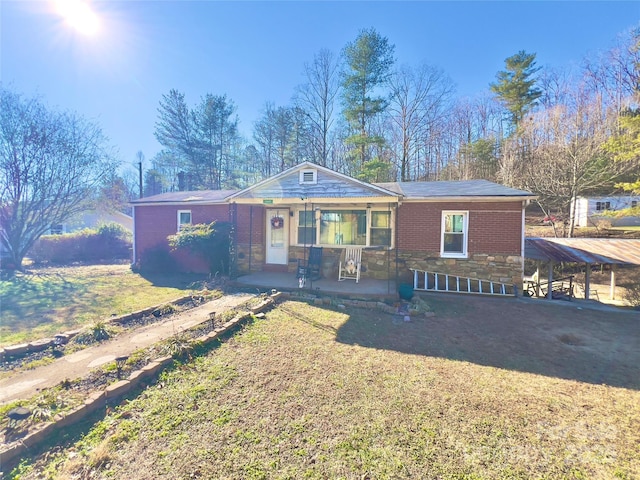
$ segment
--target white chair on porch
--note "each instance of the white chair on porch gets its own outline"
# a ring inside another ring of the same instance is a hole
[[[343,257],[341,258],[339,266],[339,281],[347,279],[354,279],[358,284],[360,277],[361,266],[362,248],[360,247],[347,247],[344,251]]]

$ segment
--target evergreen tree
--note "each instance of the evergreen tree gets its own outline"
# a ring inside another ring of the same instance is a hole
[[[511,114],[511,120],[513,125],[516,130],[524,117],[536,103],[537,99],[542,95],[542,91],[535,87],[536,79],[532,76],[541,69],[535,66],[535,54],[528,54],[524,51],[519,51],[518,53],[510,57],[505,60],[505,70],[498,72],[496,76],[497,82],[490,84],[491,89]]]
[[[388,78],[395,60],[393,56],[395,47],[389,43],[387,38],[382,36],[373,29],[361,31],[355,41],[346,45],[343,51],[345,70],[343,74],[343,87],[344,115],[353,133],[345,141],[352,148],[351,155],[356,164],[351,168],[356,171],[370,159],[370,147],[384,144],[384,138],[371,134],[369,126],[374,118],[385,110],[388,103],[387,99],[379,93],[380,87],[384,85]]]

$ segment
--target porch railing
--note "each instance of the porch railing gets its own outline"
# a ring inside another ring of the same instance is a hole
[[[478,294],[502,296],[517,296],[517,287],[513,284],[473,278],[436,272],[432,272],[423,270],[411,269],[413,273],[413,290],[420,291],[450,292],[457,293]]]

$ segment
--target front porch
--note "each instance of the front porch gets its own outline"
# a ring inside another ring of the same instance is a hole
[[[319,295],[335,295],[344,297],[363,298],[375,297],[395,300],[397,296],[397,289],[395,280],[380,280],[362,277],[358,283],[352,280],[339,281],[335,278],[323,278],[313,281],[308,280],[303,288],[299,288],[298,281],[295,273],[267,272],[256,272],[238,277],[234,283],[240,287],[255,288],[261,290],[277,289],[283,291],[305,291]]]

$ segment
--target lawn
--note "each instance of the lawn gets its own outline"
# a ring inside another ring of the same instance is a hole
[[[30,269],[25,273],[18,272],[13,278],[0,281],[0,345],[9,345],[50,336],[116,315],[127,313],[175,299],[191,292],[194,286],[199,288],[201,277],[190,275],[155,275],[146,277],[133,272],[127,265],[99,265],[58,268]]]
[[[49,454],[34,465],[22,465],[23,478],[170,479],[185,478],[276,479],[343,479],[429,478],[452,479],[556,478],[579,479],[640,478],[640,351],[640,320],[637,314],[591,311],[563,305],[521,300],[469,297],[427,296],[436,316],[404,322],[401,318],[369,310],[312,306],[289,300],[205,356],[164,375],[159,382],[97,424],[81,441]]]

